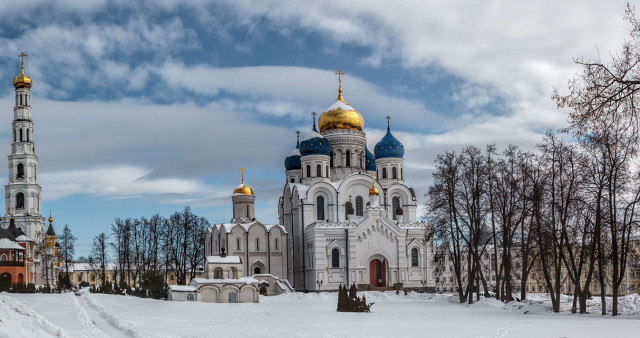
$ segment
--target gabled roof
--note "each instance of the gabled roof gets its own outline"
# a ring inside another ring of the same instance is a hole
[[[224,256],[226,257],[218,256],[207,256],[206,258],[208,263],[221,264],[241,264],[242,262],[240,257],[238,256]]]
[[[1,240],[0,238],[0,249],[7,249],[16,250],[14,249],[20,250],[24,250],[24,247],[21,246],[17,243],[6,238],[2,238]]]

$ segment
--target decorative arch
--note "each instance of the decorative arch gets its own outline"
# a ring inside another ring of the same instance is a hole
[[[414,267],[418,267],[419,265],[419,251],[417,247],[413,247],[410,252],[411,252],[411,266]]]
[[[15,207],[17,209],[24,209],[25,205],[25,200],[24,193],[20,192],[16,194],[16,198]]]
[[[251,272],[253,275],[258,274],[262,274],[266,273],[265,266],[265,265],[262,261],[258,260],[255,260],[251,265]]]
[[[340,266],[340,250],[337,248],[333,248],[331,252],[331,267],[334,268],[339,268]]]

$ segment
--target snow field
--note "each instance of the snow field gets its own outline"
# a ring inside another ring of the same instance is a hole
[[[635,296],[620,302],[630,314],[618,317],[600,316],[596,309],[600,300],[590,300],[590,315],[578,315],[565,312],[552,314],[548,298],[543,295],[532,295],[529,301],[504,304],[494,299],[484,299],[472,305],[459,304],[456,295],[410,293],[406,296],[392,292],[361,292],[369,302],[375,302],[370,313],[336,313],[337,293],[290,293],[277,296],[261,297],[260,303],[218,304],[191,302],[169,302],[125,296],[119,296],[85,293],[80,298],[72,294],[50,295],[12,295],[38,309],[43,308],[41,314],[74,337],[112,336],[116,337],[206,337],[222,335],[230,337],[282,336],[297,337],[416,337],[435,336],[458,337],[640,337],[639,297]],[[54,311],[45,309],[52,304],[58,309]],[[562,305],[570,307],[570,297]]]

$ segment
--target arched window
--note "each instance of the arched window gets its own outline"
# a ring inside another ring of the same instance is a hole
[[[23,140],[23,131],[21,127],[19,130],[19,137],[21,143]]]
[[[326,173],[325,177],[329,177],[329,166],[326,166]]]
[[[246,217],[249,218],[250,218],[250,207],[248,204],[246,207]]]
[[[322,196],[317,196],[316,201],[316,205],[317,215],[316,219],[319,220],[323,220],[325,219],[324,214],[324,197]]]
[[[24,209],[24,194],[22,193],[18,193],[16,196],[16,209]]]
[[[348,216],[354,214],[354,210],[351,202],[349,201],[345,203],[345,220],[348,220]]]
[[[398,168],[394,167],[392,169],[392,177],[393,179],[397,179],[398,178],[397,173],[397,169]]]
[[[316,177],[322,177],[322,169],[320,164],[319,163],[316,167]]]
[[[260,249],[260,245],[259,238],[256,238],[256,251],[259,251]]]
[[[24,276],[21,272],[18,276],[18,284],[24,284]]]
[[[233,267],[230,268],[231,272],[231,276],[230,277],[234,279],[238,279],[238,272],[237,268]]]
[[[385,179],[387,178],[387,170],[386,168],[382,168],[382,178]]]
[[[306,166],[307,177],[311,177],[311,166],[309,165]]]
[[[334,161],[334,154],[332,149],[330,152],[330,164],[333,168],[335,166]]]
[[[363,214],[363,199],[361,196],[357,196],[356,199],[356,216],[362,216]]]
[[[294,183],[294,178],[291,178],[290,181],[290,183]]]
[[[413,248],[411,251],[411,266],[414,267],[418,266],[419,265],[418,258],[418,250],[417,248]]]
[[[2,254],[0,257],[0,261],[7,261],[7,256],[6,254]]]
[[[332,251],[332,268],[338,268],[340,267],[339,260],[339,255],[340,253],[338,249],[336,248],[335,247]]]
[[[257,265],[254,269],[254,274],[261,274],[261,268],[258,266]]]
[[[403,179],[403,169],[401,166],[400,171],[400,179]]]
[[[346,167],[350,167],[351,165],[351,154],[349,150],[346,151],[345,161]]]
[[[397,209],[399,208],[400,204],[400,202],[399,197],[396,196],[392,198],[392,208],[393,220],[396,220],[397,218]]]
[[[24,176],[24,165],[21,163],[20,162],[17,166],[17,171],[16,178],[23,178]]]
[[[219,267],[216,267],[214,270],[214,279],[222,279],[224,278],[223,273],[223,269]]]
[[[194,295],[190,293],[190,294],[187,295],[187,301],[194,301]]]

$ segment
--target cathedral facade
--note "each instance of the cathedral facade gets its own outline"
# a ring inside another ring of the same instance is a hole
[[[337,100],[321,114],[316,127],[315,118],[311,131],[302,139],[285,159],[286,181],[278,206],[279,222],[288,234],[287,278],[297,290],[336,290],[340,284],[356,284],[362,288],[402,286],[406,288],[417,288],[434,285],[428,274],[430,256],[432,251],[431,243],[425,240],[427,224],[416,220],[417,203],[414,190],[405,184],[404,169],[404,145],[391,134],[389,122],[386,134],[376,145],[372,154],[368,149],[363,116],[347,103],[339,86]]]

